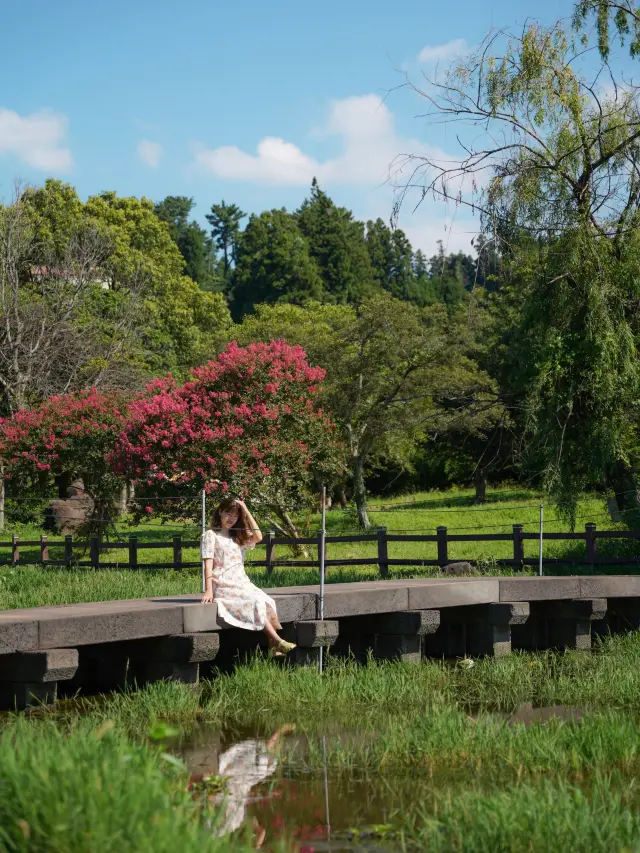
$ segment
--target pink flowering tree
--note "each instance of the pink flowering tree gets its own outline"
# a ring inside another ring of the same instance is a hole
[[[204,488],[212,503],[226,495],[247,498],[264,518],[277,518],[281,529],[295,533],[290,513],[295,508],[308,505],[315,481],[332,479],[341,471],[341,449],[332,419],[315,404],[324,369],[309,366],[304,349],[279,340],[240,348],[234,341],[213,361],[194,371],[191,380],[180,386],[170,377],[153,382],[131,405],[129,419],[110,458],[116,475],[134,481],[139,514],[152,512],[174,518],[194,515],[194,495]]]
[[[120,393],[104,393],[92,391],[51,397],[35,408],[19,410],[12,417],[0,419],[0,459],[3,464],[8,485],[16,496],[52,497],[56,483],[82,479],[87,493],[94,499],[96,519],[103,519],[123,485],[122,479],[107,462],[107,458],[124,426],[128,413],[128,398]]]

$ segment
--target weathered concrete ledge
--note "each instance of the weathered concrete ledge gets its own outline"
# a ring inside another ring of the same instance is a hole
[[[300,663],[316,663],[323,648],[365,660],[370,653],[379,658],[418,661],[424,656],[448,657],[508,654],[513,649],[590,648],[592,634],[640,629],[640,576],[513,578],[433,578],[326,585],[323,620],[318,620],[319,588],[315,586],[269,589],[275,599],[286,636],[296,641],[300,649],[291,660]],[[160,679],[196,681],[201,671],[230,666],[264,646],[263,634],[231,629],[219,618],[215,604],[201,604],[197,594],[4,611],[0,612],[0,707],[24,707],[32,697],[41,702],[61,692],[109,690],[134,681],[139,684]]]

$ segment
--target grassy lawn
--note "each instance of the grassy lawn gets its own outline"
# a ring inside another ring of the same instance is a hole
[[[180,570],[145,570],[144,566],[153,563],[171,563],[173,556],[171,538],[180,535],[185,541],[198,539],[199,527],[173,523],[163,524],[156,520],[136,526],[122,522],[117,529],[124,543],[129,535],[135,534],[139,542],[167,542],[167,547],[138,551],[139,570],[118,567],[128,561],[128,549],[113,549],[103,553],[100,559],[114,566],[96,571],[86,567],[67,569],[63,567],[33,565],[39,557],[39,548],[20,548],[21,564],[14,567],[6,564],[12,554],[9,547],[0,548],[0,609],[30,606],[197,592],[200,587],[200,571],[197,566]],[[513,524],[521,523],[527,532],[537,532],[541,497],[534,492],[517,487],[504,487],[488,491],[487,503],[480,507],[473,505],[473,490],[418,493],[392,499],[371,501],[371,518],[374,526],[385,526],[389,533],[434,533],[437,526],[445,525],[451,533],[511,533]],[[449,561],[468,559],[479,561],[480,571],[492,574],[512,572],[495,565],[495,560],[513,557],[512,541],[449,543]],[[249,557],[247,569],[254,582],[264,587],[317,583],[317,568],[277,566],[269,577],[263,567],[253,566]],[[625,528],[610,521],[602,497],[586,496],[580,503],[577,528],[582,530],[586,522],[593,521],[602,529]],[[328,543],[327,559],[377,558],[376,541],[363,543]],[[389,543],[389,559],[436,559],[436,543]],[[378,579],[377,565],[348,567],[330,567],[327,572],[328,583]],[[327,515],[327,535],[358,534],[353,510],[333,509]],[[544,558],[579,558],[585,555],[584,542],[549,541],[544,546]],[[42,529],[32,525],[22,524],[7,527],[1,534],[1,541],[8,543],[14,533],[24,540],[39,539]],[[439,574],[437,567],[400,566],[390,568],[391,577],[417,577]],[[636,542],[608,540],[599,545],[600,553],[633,553]],[[307,513],[296,518],[302,533],[314,536],[320,525],[320,514]],[[567,531],[567,525],[560,520],[552,507],[545,510],[545,531],[551,532]],[[198,564],[198,548],[183,548],[183,561]],[[50,544],[49,551],[50,560],[62,560],[63,545]],[[527,541],[524,548],[526,557],[537,557],[538,541]],[[294,558],[290,548],[277,547],[276,560],[281,561]],[[264,560],[264,548],[259,547],[249,556]],[[572,571],[567,567],[553,566],[552,572]],[[314,546],[308,548],[308,558],[316,559]],[[61,539],[52,535],[51,542]]]

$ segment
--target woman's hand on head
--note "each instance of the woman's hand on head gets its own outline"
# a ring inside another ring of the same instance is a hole
[[[206,591],[202,596],[201,601],[201,603],[212,603],[214,599],[213,592]]]

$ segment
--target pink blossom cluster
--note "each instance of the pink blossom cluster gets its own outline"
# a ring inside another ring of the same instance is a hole
[[[320,436],[331,425],[324,414],[313,403],[325,372],[320,368],[310,367],[303,349],[280,340],[241,348],[234,341],[217,359],[193,371],[192,379],[180,387],[171,381],[155,382],[131,404],[129,419],[110,458],[117,472],[158,490],[164,484],[196,484],[210,492],[223,493],[232,489],[237,495],[275,476],[283,484],[291,476],[303,473],[312,462],[310,435]]]
[[[128,402],[125,395],[115,393],[105,394],[93,389],[88,392],[51,397],[33,409],[19,411],[11,418],[0,418],[0,455],[5,466],[7,478],[29,473],[29,468],[38,471],[55,471],[72,470],[75,474],[79,470],[77,459],[85,458],[85,467],[91,467],[96,461],[104,458],[113,445],[128,416]]]

